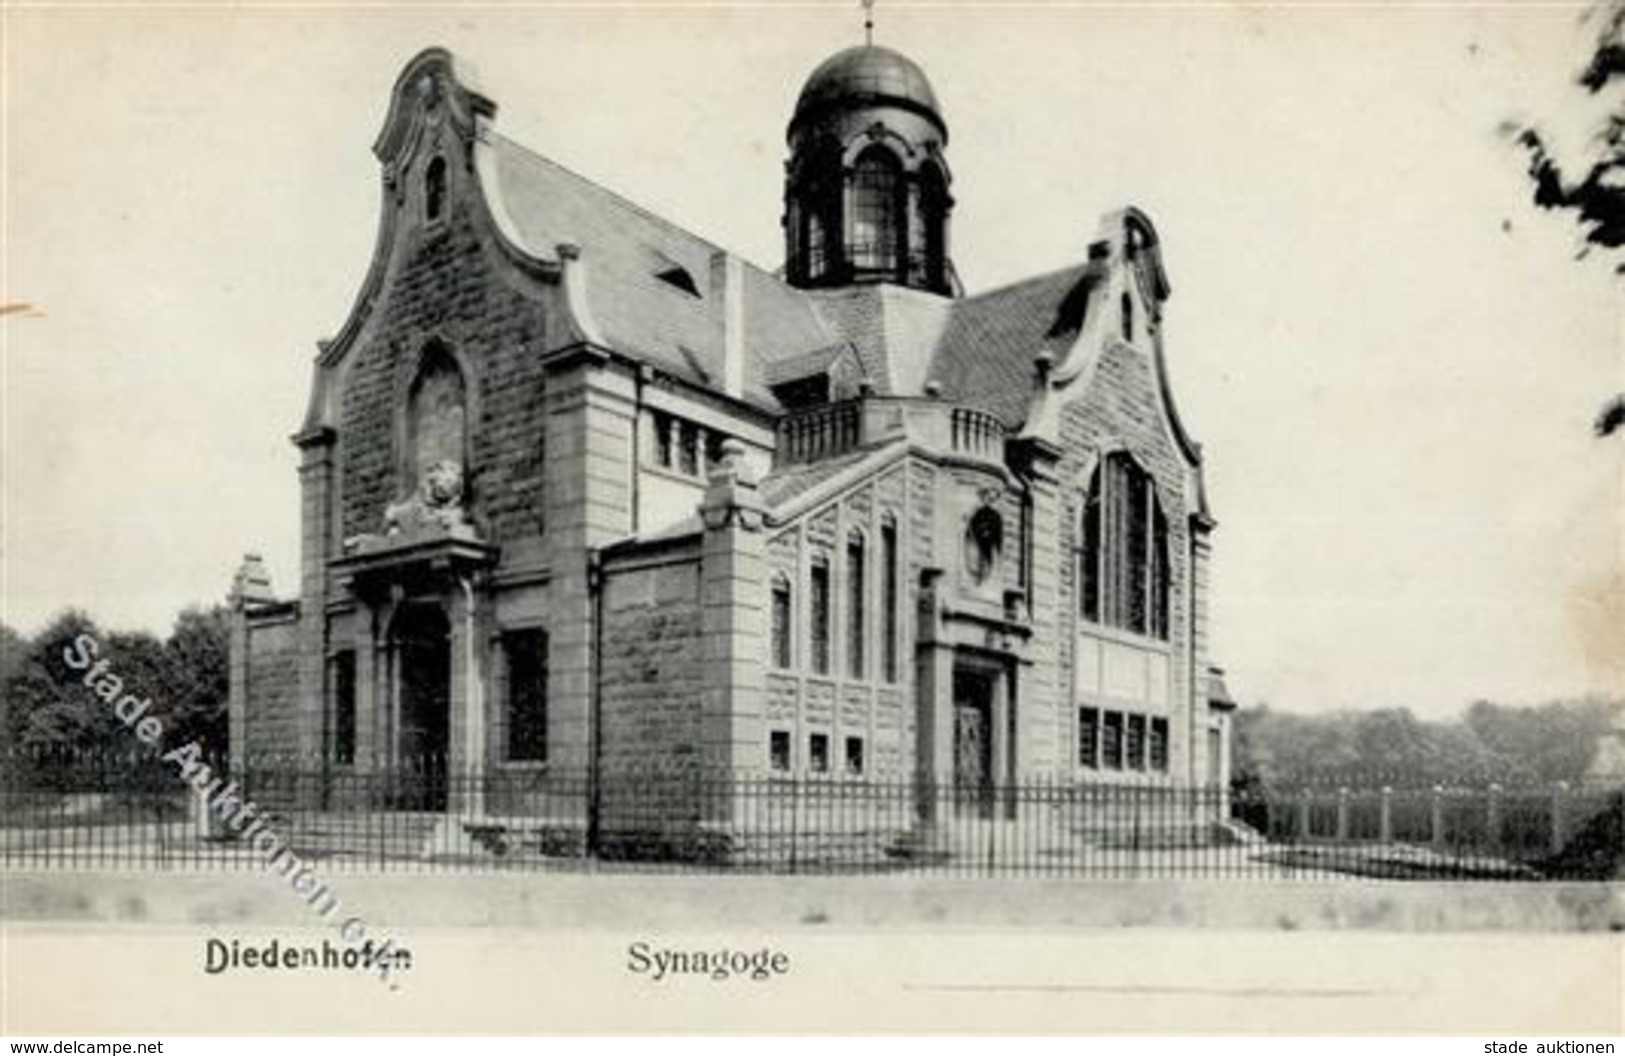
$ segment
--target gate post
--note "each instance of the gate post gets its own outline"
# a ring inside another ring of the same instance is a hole
[[[1566,821],[1566,796],[1570,786],[1568,781],[1558,781],[1554,787],[1551,799],[1550,849],[1553,854],[1561,853],[1567,842]]]
[[[1486,847],[1492,851],[1500,848],[1502,843],[1502,786],[1498,783],[1492,783],[1489,787],[1486,808]]]
[[[1444,801],[1444,787],[1440,784],[1435,784],[1432,790],[1430,816],[1430,843],[1434,850],[1442,851],[1445,846]]]

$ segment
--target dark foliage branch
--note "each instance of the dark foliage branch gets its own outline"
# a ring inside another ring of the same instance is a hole
[[[1615,108],[1592,139],[1590,156],[1580,164],[1578,172],[1560,162],[1539,130],[1528,126],[1517,133],[1517,141],[1528,154],[1534,204],[1543,209],[1573,212],[1580,227],[1586,250],[1595,247],[1609,252],[1625,246],[1625,109]],[[1607,0],[1596,10],[1602,17],[1594,49],[1577,81],[1587,91],[1596,96],[1625,80],[1625,0]],[[1603,407],[1594,423],[1594,431],[1603,438],[1625,428],[1625,394],[1620,394]],[[1614,265],[1616,274],[1625,275],[1625,259]]]

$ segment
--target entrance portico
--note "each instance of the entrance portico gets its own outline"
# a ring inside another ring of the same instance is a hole
[[[359,609],[352,645],[357,659],[355,768],[413,775],[391,804],[399,809],[479,814],[483,808],[482,783],[486,759],[485,683],[484,572],[495,560],[496,549],[467,540],[445,539],[434,542],[367,550],[334,563],[334,572],[347,582]]]

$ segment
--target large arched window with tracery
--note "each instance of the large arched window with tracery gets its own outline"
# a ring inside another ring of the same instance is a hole
[[[1165,640],[1169,637],[1170,574],[1168,524],[1158,498],[1153,478],[1127,454],[1119,451],[1105,458],[1092,473],[1085,492],[1080,535],[1078,585],[1080,615],[1088,621]]]
[[[873,273],[895,273],[898,269],[904,230],[904,186],[899,165],[894,156],[883,148],[872,147],[859,156],[852,174],[850,259],[855,271]]]

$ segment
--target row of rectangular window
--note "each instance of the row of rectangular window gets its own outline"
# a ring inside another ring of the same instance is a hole
[[[848,676],[858,680],[867,676],[868,618],[866,600],[868,596],[866,551],[863,536],[855,531],[849,536],[847,547],[846,663]],[[899,680],[898,609],[899,593],[897,536],[895,526],[888,522],[881,527],[882,623],[881,677],[891,684]],[[828,557],[819,553],[812,558],[809,573],[809,664],[813,674],[828,675],[831,669],[831,571]],[[788,577],[780,574],[771,582],[769,655],[775,668],[789,669],[795,666],[793,589]]]
[[[774,730],[769,732],[769,758],[771,771],[778,773],[790,773],[794,765],[791,732],[783,730]],[[807,771],[811,773],[829,773],[831,766],[829,733],[810,733],[808,740]],[[860,736],[847,736],[844,741],[843,772],[849,776],[861,776],[865,771],[866,764],[864,739]]]
[[[694,477],[703,477],[708,467],[722,461],[722,444],[727,438],[726,434],[703,427],[691,421],[662,412],[653,412],[654,462],[658,467]]]
[[[1078,730],[1078,764],[1087,769],[1167,773],[1169,765],[1169,726],[1167,718],[1120,711],[1085,707],[1079,709]]]

